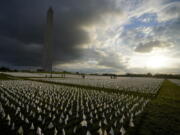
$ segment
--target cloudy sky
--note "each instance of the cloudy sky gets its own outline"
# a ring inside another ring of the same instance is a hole
[[[72,71],[86,72],[90,73],[95,72],[102,73],[106,72],[115,73],[125,73],[129,72],[138,73],[145,73],[149,72],[156,73],[180,73],[180,4],[179,0],[25,0],[2,0],[0,6],[0,66],[7,66],[17,68],[39,68],[42,64],[42,51],[44,43],[44,37],[46,22],[46,13],[49,7],[52,6],[54,11],[53,50],[54,69],[58,69]]]

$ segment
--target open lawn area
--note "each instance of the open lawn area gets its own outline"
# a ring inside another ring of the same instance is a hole
[[[8,75],[1,73],[0,74],[0,80],[8,80],[12,78]]]
[[[158,95],[155,99],[151,101],[145,109],[142,115],[141,120],[141,121],[138,128],[137,129],[135,134],[140,135],[179,135],[180,133],[180,86],[178,86],[171,82],[167,80],[166,79],[163,83]]]

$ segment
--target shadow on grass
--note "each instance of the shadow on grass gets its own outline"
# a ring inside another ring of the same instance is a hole
[[[180,135],[180,95],[179,97],[180,91],[180,87],[174,84],[167,80],[165,80],[162,87],[161,88],[159,94],[156,99],[152,100],[149,104],[145,109],[141,116],[140,120],[136,128],[137,129],[130,134],[137,135]]]
[[[12,76],[1,73],[0,74],[0,80],[12,80],[14,78]]]

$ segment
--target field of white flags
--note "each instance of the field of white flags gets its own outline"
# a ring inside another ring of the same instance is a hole
[[[180,86],[180,80],[176,79],[170,79],[170,81]]]
[[[63,83],[64,84],[71,84],[88,86],[95,87],[105,88],[114,89],[122,91],[131,91],[143,93],[149,93],[156,94],[156,93],[159,89],[164,79],[149,78],[137,77],[119,77],[116,79],[104,78],[106,77],[100,78],[101,77],[95,78],[97,77],[91,78],[84,78],[86,79],[80,78],[70,78],[66,77],[68,78],[33,78],[34,79],[46,81]]]
[[[21,72],[6,72],[5,74],[17,77],[49,77],[52,75],[49,73],[35,73]],[[61,75],[59,74],[53,74],[54,77],[61,77]],[[5,72],[0,72],[3,73]]]
[[[129,94],[111,93],[107,93],[107,92],[74,87],[51,84],[37,82],[33,81],[13,80],[6,81],[0,81],[0,121],[1,127],[4,131],[5,134],[34,135],[34,134],[41,135],[120,135],[124,135],[128,133],[128,131],[136,127],[136,123],[135,118],[139,116],[142,112],[145,107],[150,100],[150,98]],[[148,80],[150,79],[144,81],[159,87],[161,80]],[[157,90],[147,90],[150,92],[154,92]],[[137,81],[138,85],[142,82]],[[146,84],[144,87],[147,88]]]
[[[56,77],[57,79],[57,77],[61,78],[59,77],[74,78],[80,78],[78,79],[82,78],[82,75],[72,74],[61,74],[51,73],[53,74],[49,73],[45,73],[29,72],[0,72],[1,73],[3,73],[11,76],[18,77],[29,77],[34,78],[32,77],[40,78],[44,78],[51,77],[52,74],[52,77]],[[107,79],[110,77],[108,76],[102,76],[90,75],[86,75],[86,78],[92,79],[96,78],[97,79]]]

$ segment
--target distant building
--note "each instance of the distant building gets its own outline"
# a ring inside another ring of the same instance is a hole
[[[44,71],[51,72],[52,70],[52,66],[53,60],[52,56],[53,44],[53,9],[50,7],[47,12],[47,21],[45,35],[45,41],[43,53],[44,53],[43,56],[44,54],[43,59],[43,69]]]

